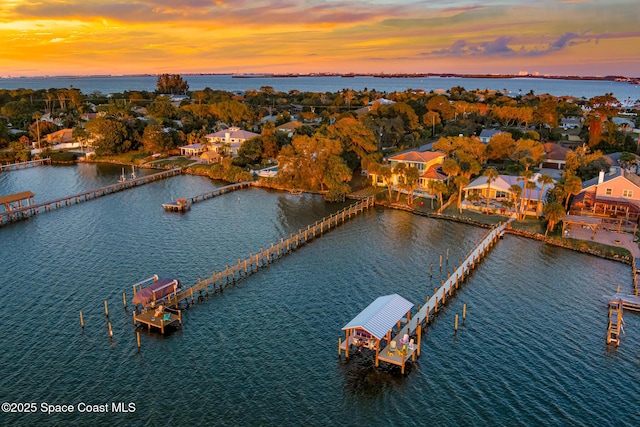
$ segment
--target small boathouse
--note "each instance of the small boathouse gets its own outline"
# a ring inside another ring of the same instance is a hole
[[[25,191],[23,192],[17,193],[0,197],[0,205],[5,210],[2,212],[10,212],[17,209],[21,209],[29,207],[34,205],[34,193],[30,191]]]
[[[402,325],[407,323],[410,319],[410,312],[414,304],[397,294],[379,297],[342,328],[346,334],[344,342],[339,341],[339,356],[343,350],[347,359],[352,346],[360,350],[365,348],[375,352],[375,366],[378,367],[381,361],[400,366],[404,375],[405,363],[410,359],[415,360],[415,356],[420,350],[420,333],[417,334],[417,342],[407,334],[398,340],[392,340],[392,334],[400,332]]]
[[[133,314],[133,319],[135,326],[139,323],[147,326],[150,331],[152,327],[158,328],[164,334],[165,328],[175,323],[182,325],[181,311],[171,304],[171,295],[176,295],[181,289],[180,281],[174,277],[159,278],[155,275],[133,285],[134,295],[131,302],[137,307]],[[139,311],[138,306],[142,306]]]

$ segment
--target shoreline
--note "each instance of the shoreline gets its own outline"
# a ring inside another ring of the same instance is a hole
[[[542,234],[519,230],[508,226],[506,233],[526,238],[543,242],[550,245],[574,251],[599,257],[600,258],[623,263],[628,265],[632,265],[633,255],[626,256],[612,255],[604,253],[600,250],[589,245],[589,241],[581,241],[585,243],[580,247],[576,247],[561,237],[546,237]],[[386,208],[405,211],[420,216],[457,222],[483,228],[491,228],[493,225],[462,216],[447,215],[418,211],[414,208],[404,205],[393,203],[384,203],[376,201],[374,206],[381,206]],[[145,164],[138,164],[105,159],[103,160],[78,160],[74,163],[100,163],[115,164],[129,166],[135,166],[146,169],[157,169],[159,170],[171,168],[168,166],[161,168],[155,168],[147,163]],[[276,186],[269,183],[254,181],[252,186],[279,191],[291,191],[281,186]],[[194,170],[187,167],[182,169],[181,173],[197,176],[209,177],[205,171]],[[310,194],[322,194],[317,192],[304,191]],[[63,164],[70,164],[67,161]]]

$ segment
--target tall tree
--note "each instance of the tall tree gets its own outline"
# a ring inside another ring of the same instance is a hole
[[[157,92],[163,94],[176,94],[183,95],[187,93],[189,86],[187,82],[178,74],[160,74],[157,79]]]
[[[539,194],[538,202],[537,207],[537,215],[539,218],[542,214],[543,210],[542,198],[544,194],[545,187],[549,185],[553,185],[554,181],[552,177],[547,174],[541,174],[537,179],[541,186]]]

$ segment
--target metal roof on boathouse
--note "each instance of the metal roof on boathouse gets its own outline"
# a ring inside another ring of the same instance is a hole
[[[401,319],[406,316],[407,312],[415,305],[397,294],[386,295],[379,297],[341,329],[346,330],[357,328],[362,328],[377,338],[382,339],[393,326]]]

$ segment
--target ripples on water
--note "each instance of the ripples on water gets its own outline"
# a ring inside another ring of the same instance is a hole
[[[629,267],[507,235],[495,248],[426,331],[421,357],[404,378],[396,367],[373,368],[373,355],[362,352],[345,361],[336,359],[340,328],[378,296],[396,292],[419,305],[447,273],[438,269],[439,256],[450,249],[450,265],[459,262],[487,230],[380,209],[371,210],[186,312],[184,328],[166,336],[142,331],[142,351],[138,354],[131,317],[122,307],[121,292],[131,292],[131,284],[154,273],[175,274],[189,284],[317,220],[340,208],[311,195],[298,196],[259,189],[244,190],[195,204],[184,215],[164,213],[160,205],[169,198],[196,195],[223,184],[199,177],[179,176],[46,214],[0,228],[1,257],[0,400],[60,403],[136,402],[135,414],[1,415],[5,425],[108,425],[119,424],[174,425],[398,425],[580,425],[637,424],[640,420],[635,404],[640,391],[637,380],[640,321],[636,315],[625,314],[627,335],[617,350],[605,348],[606,300],[618,284],[629,289]],[[0,175],[1,195],[31,189],[39,201],[116,181],[120,168],[84,165],[77,168],[44,167]],[[468,303],[468,319],[454,336],[453,317]],[[115,337],[110,342],[102,302],[107,298]],[[83,310],[86,325],[84,333],[79,326],[78,311]],[[434,278],[429,278],[429,263],[434,263]]]

